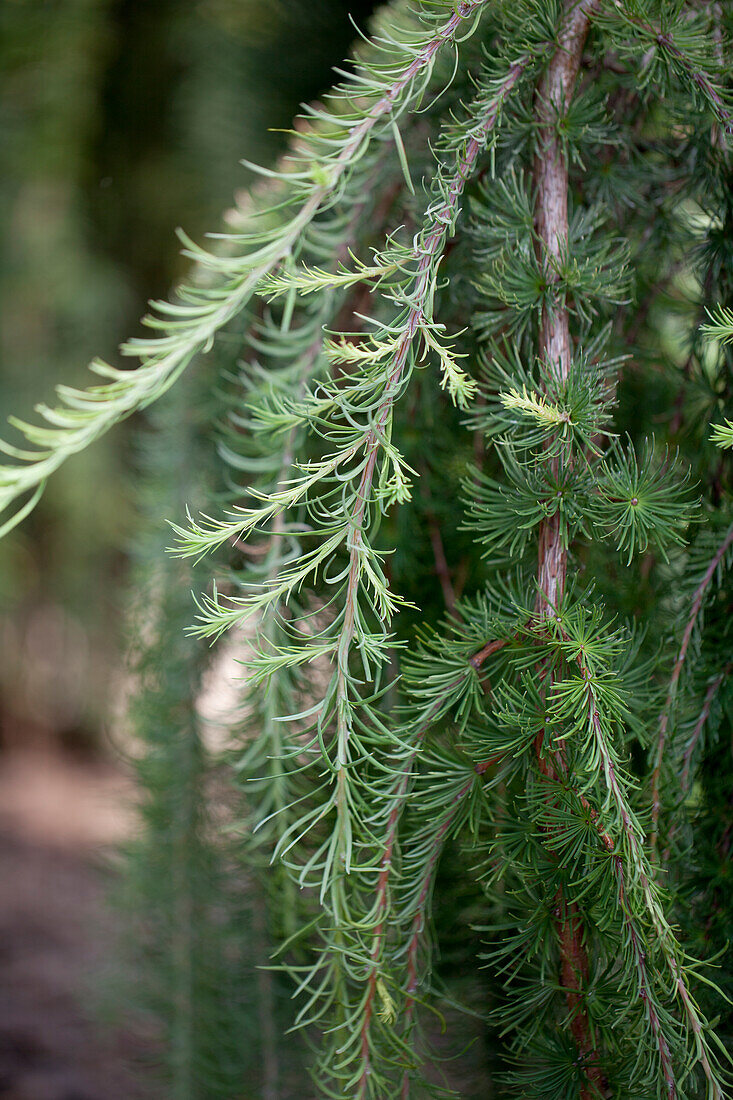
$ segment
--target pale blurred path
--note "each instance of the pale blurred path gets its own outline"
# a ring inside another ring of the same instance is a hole
[[[89,993],[107,968],[114,949],[113,917],[105,903],[113,848],[131,827],[131,788],[124,775],[107,763],[93,762],[71,753],[14,750],[0,755],[0,1096],[5,1100],[154,1100],[156,1092],[144,1088],[131,1067],[151,1052],[132,1028],[105,1031],[95,1019]]]

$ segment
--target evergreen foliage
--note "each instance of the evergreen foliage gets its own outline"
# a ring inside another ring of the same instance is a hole
[[[174,303],[155,302],[150,336],[122,348],[142,361],[134,372],[94,365],[107,382],[86,392],[59,389],[59,408],[39,407],[47,426],[19,425],[33,449],[11,447],[0,481],[7,527],[20,520],[64,458],[168,390],[192,361],[213,348],[224,363],[217,444],[226,479],[199,507],[185,475],[171,553],[152,582],[163,618],[150,653],[156,707],[184,707],[186,735],[169,740],[154,714],[172,809],[148,820],[148,839],[175,869],[178,809],[191,806],[182,872],[188,890],[238,923],[236,891],[266,906],[276,950],[272,980],[292,991],[291,1025],[304,1034],[319,1096],[383,1098],[452,1094],[435,1066],[436,1010],[455,1001],[450,971],[435,958],[435,934],[446,906],[482,939],[455,947],[469,968],[482,968],[490,992],[480,1009],[500,1063],[476,1093],[569,1099],[724,1097],[727,1069],[730,907],[725,896],[731,836],[729,569],[733,561],[729,457],[731,402],[731,195],[728,3],[692,7],[668,0],[515,0],[514,4],[417,0],[383,8],[351,71],[324,102],[306,109],[283,164],[263,175],[237,225],[212,252],[183,239],[195,272]],[[237,645],[244,665],[241,718],[232,750],[242,848],[234,857],[205,824],[211,804],[192,708],[208,642]],[[176,1017],[188,1058],[204,1043],[209,1077],[199,1095],[234,1095],[248,1086],[219,1078],[243,1015],[233,966],[205,1011],[225,1028],[212,1033]],[[197,614],[184,640],[180,560],[194,562]],[[446,850],[466,887],[457,903],[445,895]],[[186,966],[203,942],[192,930]],[[718,981],[703,963],[718,958]]]

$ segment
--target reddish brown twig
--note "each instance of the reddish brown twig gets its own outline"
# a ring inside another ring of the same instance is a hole
[[[469,660],[469,664],[478,671],[487,659],[496,652],[505,647],[511,639],[509,638],[503,638],[490,641]]]
[[[538,86],[535,103],[537,126],[537,151],[534,168],[536,191],[535,221],[541,262],[548,283],[559,281],[558,269],[568,241],[568,167],[557,121],[559,112],[569,103],[576,83],[591,14],[598,8],[598,0],[582,0],[578,3],[568,3],[558,37],[558,45]],[[583,995],[589,970],[578,910],[574,903],[566,904],[559,894],[556,923],[561,959],[561,975],[571,1020],[571,1030],[586,1071],[587,1084],[581,1088],[581,1100],[588,1100],[602,1094],[603,1076],[592,1040]],[[560,514],[559,510],[541,524],[539,533],[537,610],[539,618],[553,617],[562,600],[567,570],[567,551],[563,541]],[[538,355],[544,369],[556,380],[565,381],[570,370],[572,349],[567,308],[545,306],[541,314]],[[544,755],[544,734],[540,733],[535,741],[539,770],[553,781],[563,769],[561,754],[555,752],[552,759]],[[559,469],[559,458],[552,459],[556,474]]]
[[[455,614],[456,594],[450,570],[446,556],[439,524],[431,506],[432,498],[427,478],[421,479],[422,492],[428,503],[426,516],[435,566],[435,571],[438,576],[447,612]]]
[[[440,582],[446,609],[451,613],[455,611],[456,596],[449,567],[445,554],[443,542],[438,523],[433,515],[428,515],[428,521],[429,531],[435,564],[435,570]]]
[[[709,716],[712,703],[720,688],[731,671],[732,665],[728,663],[722,672],[709,683],[705,696],[703,706],[683,756],[683,768],[681,776],[681,787],[684,795],[688,792],[690,784],[691,759],[699,741],[703,730]]]
[[[461,153],[454,172],[448,183],[444,202],[431,213],[431,227],[420,244],[416,254],[417,266],[413,299],[401,337],[397,345],[383,400],[377,412],[375,427],[368,434],[364,445],[366,457],[360,482],[357,489],[350,544],[350,562],[343,623],[338,650],[337,696],[340,700],[346,696],[345,667],[355,628],[356,599],[361,581],[365,522],[369,497],[385,430],[401,387],[402,378],[416,338],[426,320],[425,312],[434,264],[441,255],[449,230],[458,212],[464,188],[499,116],[505,100],[530,63],[532,57],[526,56],[514,62],[486,109],[482,122]],[[340,719],[338,738],[342,751],[350,734]],[[341,805],[344,771],[340,768],[337,781],[339,788],[336,804]]]

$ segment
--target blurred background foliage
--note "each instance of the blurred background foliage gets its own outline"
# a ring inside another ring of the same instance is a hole
[[[87,384],[86,365],[95,354],[114,361],[118,343],[136,332],[148,298],[166,295],[184,269],[173,230],[180,224],[195,239],[220,226],[222,214],[252,177],[238,160],[273,161],[300,102],[317,97],[331,83],[330,68],[347,54],[355,32],[348,13],[361,25],[374,5],[368,0],[267,0],[201,0],[189,3],[169,0],[8,0],[0,6],[0,125],[4,163],[0,178],[0,412],[28,417],[35,401],[49,399],[54,383]],[[96,742],[108,705],[113,673],[120,660],[128,547],[136,525],[131,457],[134,421],[67,465],[52,481],[41,505],[24,527],[0,544],[0,736],[4,744],[50,738],[87,746]]]

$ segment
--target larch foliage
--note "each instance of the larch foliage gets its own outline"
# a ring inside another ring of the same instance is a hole
[[[180,1096],[295,1096],[272,1068],[295,1059],[288,1029],[296,1029],[317,1096],[366,1100],[461,1094],[438,1034],[445,1013],[461,1047],[463,991],[491,1052],[474,1093],[562,1100],[724,1097],[728,1071],[733,803],[730,578],[733,550],[730,449],[733,444],[733,165],[731,161],[730,0],[694,4],[671,0],[395,0],[380,11],[342,80],[322,102],[304,108],[285,158],[263,176],[231,226],[208,249],[182,237],[193,274],[171,302],[153,302],[146,336],[122,347],[134,369],[91,364],[103,382],[83,392],[59,386],[57,407],[38,406],[42,424],[13,423],[26,438],[0,470],[3,531],[24,519],[59,463],[208,363],[209,435],[217,441],[218,474],[194,496],[186,492],[187,444],[168,474],[180,487],[162,508],[171,520],[168,555],[158,556],[156,640],[145,661],[158,667],[159,695],[176,686],[188,735],[148,744],[166,755],[166,797],[195,815],[177,848],[153,813],[147,825],[188,884],[189,916],[218,924],[220,936],[248,936],[244,908],[257,913],[264,955],[243,965],[229,1002],[211,994],[197,951],[165,966],[198,966],[200,996],[222,1025],[202,1030],[191,1015],[174,1021],[197,1064]],[[222,841],[216,841],[191,709],[210,644],[238,651],[240,705],[227,758],[236,782]],[[256,1087],[235,1058],[238,1087],[222,1072],[258,1012],[268,1072]],[[200,895],[214,879],[219,917]],[[248,959],[229,944],[211,959]],[[265,999],[247,1012],[248,984]],[[179,593],[197,590],[186,616]]]

